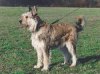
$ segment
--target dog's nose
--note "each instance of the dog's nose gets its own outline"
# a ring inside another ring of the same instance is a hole
[[[22,23],[22,20],[19,20],[19,23]]]

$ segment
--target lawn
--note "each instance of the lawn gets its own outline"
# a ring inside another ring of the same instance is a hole
[[[0,74],[100,74],[100,8],[80,8],[79,10],[75,11],[71,14],[65,17],[61,20],[58,22],[66,22],[75,23],[75,17],[79,15],[84,15],[86,19],[86,24],[83,31],[80,33],[77,45],[77,52],[78,62],[77,66],[73,68],[69,68],[68,65],[61,66],[61,64],[63,61],[63,57],[60,51],[54,50],[52,50],[52,66],[49,72],[41,72],[40,69],[34,69],[33,67],[35,63],[36,65],[36,53],[34,49],[32,48],[31,43],[30,36],[31,34],[27,30],[20,28],[19,19],[20,15],[24,12],[28,11],[28,8],[22,7],[0,7]],[[41,18],[48,23],[51,23],[57,19],[62,17],[76,9],[78,8],[61,8],[53,7],[39,7],[38,10],[38,12]]]

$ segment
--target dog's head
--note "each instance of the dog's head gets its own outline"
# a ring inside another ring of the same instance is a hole
[[[35,31],[38,23],[38,22],[37,18],[38,20],[37,16],[37,9],[34,5],[34,7],[29,7],[29,11],[25,13],[22,14],[19,21],[22,27],[24,27],[31,31]]]

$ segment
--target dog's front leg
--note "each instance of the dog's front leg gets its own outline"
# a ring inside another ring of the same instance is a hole
[[[43,71],[47,71],[49,68],[49,50],[47,48],[46,50],[44,49],[42,50],[43,54],[43,65],[44,65],[42,69],[40,70]]]
[[[43,66],[43,54],[41,50],[42,49],[38,49],[36,50],[37,54],[37,65],[34,65],[34,68],[39,68]]]

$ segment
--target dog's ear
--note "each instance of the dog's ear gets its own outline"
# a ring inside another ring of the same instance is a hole
[[[35,6],[33,6],[31,11],[32,13],[32,15],[36,15],[37,13],[37,7]]]
[[[33,6],[33,8],[37,13],[37,6]]]
[[[30,5],[29,8],[29,12],[32,11],[32,7]]]

